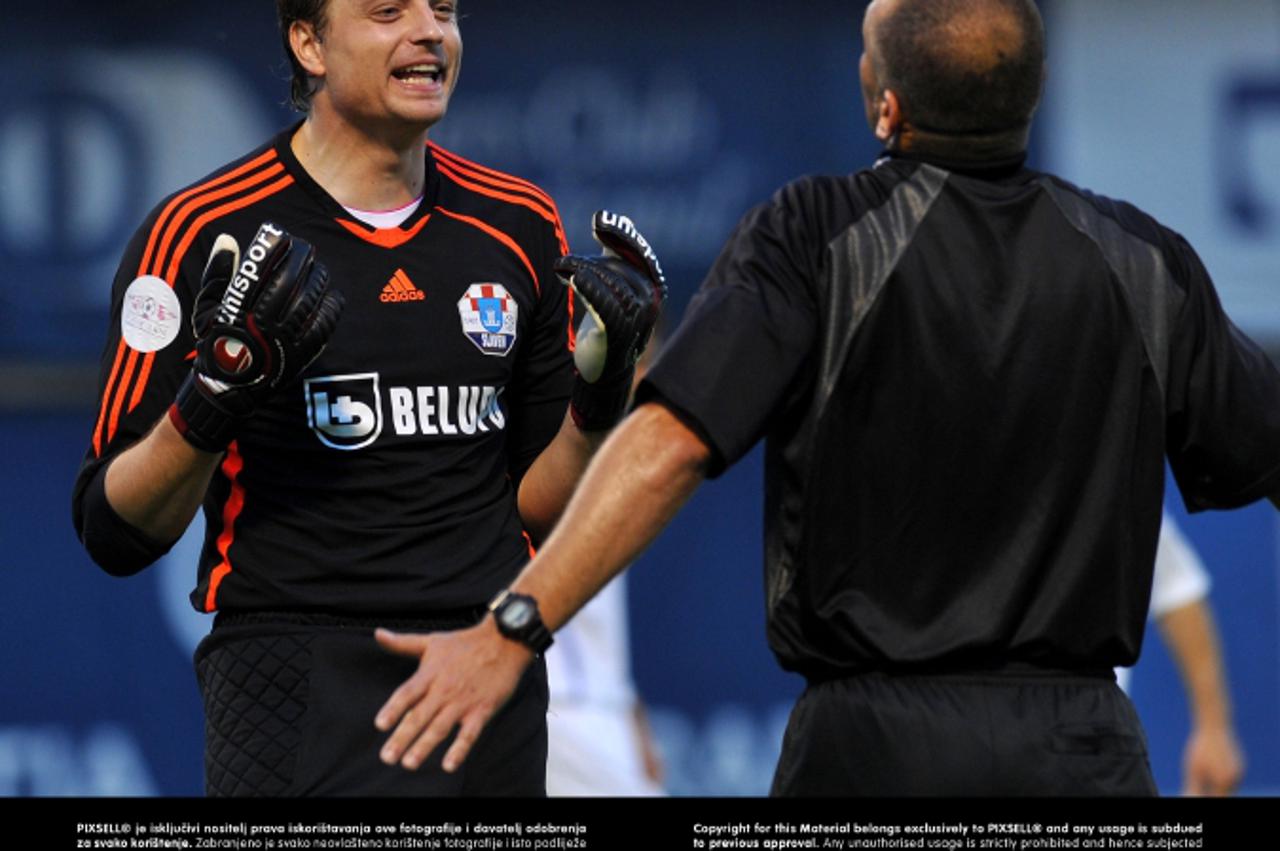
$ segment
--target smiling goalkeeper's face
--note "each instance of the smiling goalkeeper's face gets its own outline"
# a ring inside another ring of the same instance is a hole
[[[462,42],[458,21],[458,3],[441,0],[329,0],[323,25],[319,30],[304,22],[295,22],[290,40],[297,59],[317,83],[311,109],[327,110],[354,127],[376,131],[401,128],[420,133],[444,117],[461,68]]]

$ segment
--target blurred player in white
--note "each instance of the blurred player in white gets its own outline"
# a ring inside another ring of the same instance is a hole
[[[1244,773],[1245,761],[1234,730],[1231,703],[1217,630],[1208,600],[1210,579],[1198,554],[1166,511],[1163,519],[1158,545],[1149,614],[1155,621],[1163,640],[1178,669],[1188,699],[1192,728],[1183,751],[1184,795],[1225,795],[1235,791]],[[1127,692],[1131,669],[1118,668],[1117,681]]]
[[[625,575],[605,587],[571,622],[557,633],[555,646],[546,653],[549,683],[547,793],[551,796],[658,796],[666,794],[661,785],[662,770],[656,747],[631,675]]]
[[[545,654],[550,695],[548,729],[547,795],[558,797],[651,797],[664,795],[662,761],[632,676],[626,574],[612,581],[557,633],[555,645]],[[661,320],[647,349],[636,366],[634,382],[642,380],[655,353],[660,349],[662,338]]]

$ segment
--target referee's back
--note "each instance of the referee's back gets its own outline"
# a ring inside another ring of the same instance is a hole
[[[1014,162],[966,172],[897,156],[853,177],[803,180],[781,191],[763,215],[814,239],[811,305],[816,327],[812,385],[770,429],[768,536],[769,640],[785,666],[816,677],[879,669],[985,669],[1021,664],[1078,671],[1133,664],[1140,648],[1160,520],[1166,453],[1190,508],[1235,507],[1277,490],[1280,410],[1273,365],[1224,316],[1207,274],[1186,241],[1131,206],[1099,197]]]

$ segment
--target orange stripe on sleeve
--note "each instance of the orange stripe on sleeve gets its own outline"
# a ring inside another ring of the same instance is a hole
[[[448,176],[463,175],[484,182],[495,188],[504,188],[526,193],[541,202],[543,209],[538,210],[539,214],[553,225],[562,255],[569,252],[567,240],[557,206],[552,198],[536,185],[523,179],[482,166],[428,142],[436,160],[437,166],[444,166],[452,171]]]
[[[235,538],[235,524],[244,507],[245,495],[243,486],[239,481],[238,477],[244,466],[244,460],[239,451],[237,442],[233,441],[229,446],[221,467],[222,472],[230,481],[231,489],[227,500],[223,507],[223,519],[222,530],[216,542],[216,551],[222,557],[211,573],[204,606],[204,612],[213,612],[217,610],[217,592],[222,580],[233,570],[229,557],[229,549]]]
[[[138,271],[139,276],[146,274],[146,270],[150,263],[156,243],[162,231],[162,226],[168,216],[187,199],[206,190],[231,180],[268,162],[276,157],[276,150],[272,149],[265,152],[260,156],[229,172],[214,179],[190,188],[175,196],[160,214],[152,228]]]
[[[215,208],[204,213],[193,222],[178,245],[163,278],[169,281],[175,280],[179,265],[190,245],[202,228],[211,221],[253,204],[284,189],[294,182],[294,177],[288,175],[266,186],[251,194]]]
[[[137,381],[127,409],[128,412],[132,412],[140,402],[149,378],[155,357],[156,352],[148,352],[144,357]]]
[[[452,174],[460,174],[496,190],[506,190],[518,193],[536,207],[542,217],[552,221],[556,217],[555,205],[539,193],[535,196],[525,185],[517,182],[490,177],[470,167],[446,160],[441,159],[436,162],[438,168],[448,171]]]
[[[236,182],[191,198],[174,216],[166,230],[151,268],[151,274],[161,276],[173,286],[174,278],[159,274],[164,265],[164,258],[171,244],[181,229],[185,220],[201,207],[228,196],[249,189],[285,170],[283,164],[278,162],[269,168]],[[199,227],[194,225],[187,228],[186,236],[189,238]],[[178,264],[171,262],[169,268],[174,270]],[[180,246],[176,253],[181,254],[183,250]]]
[[[556,221],[556,235],[559,242],[559,246],[561,255],[567,255],[570,251],[569,247],[562,223],[557,212]]]
[[[99,416],[94,429],[94,437],[93,441],[95,456],[101,456],[104,435],[103,430],[107,417],[113,388],[123,362],[127,345],[122,338],[118,344],[117,353],[109,377],[103,391]]]
[[[449,211],[437,206],[436,210],[449,217],[469,224],[481,230],[507,247],[521,260],[529,273],[535,288],[535,292],[540,293],[540,282],[532,264],[525,253],[515,241],[509,235],[478,219]]]
[[[440,158],[457,169],[469,171],[497,183],[527,192],[542,202],[554,211],[555,204],[551,197],[535,184],[521,178],[486,167],[469,160],[429,142],[428,146],[439,162]]]
[[[475,175],[467,175],[441,162],[436,164],[440,172],[465,188],[484,195],[528,208],[550,223],[556,225],[556,218],[554,214],[542,205],[524,196],[501,191],[495,188],[475,182]]]
[[[575,297],[574,291],[572,287],[567,287],[567,302],[568,322],[567,343],[568,349],[571,353],[576,351],[576,329],[574,321]]]
[[[107,443],[113,440],[117,429],[120,414],[127,391],[139,354],[134,348],[125,346],[128,350],[128,356],[115,400],[112,406],[107,432]]]

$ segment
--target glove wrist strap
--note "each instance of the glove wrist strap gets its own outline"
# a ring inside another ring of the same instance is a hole
[[[169,419],[185,440],[195,448],[205,452],[222,453],[234,438],[242,419],[233,415],[221,407],[200,388],[197,376],[193,371],[181,385],[174,402],[168,410]]]
[[[576,377],[571,396],[570,411],[575,424],[580,430],[585,432],[610,430],[625,415],[630,396],[634,368],[628,368],[612,378],[588,384],[580,375]]]

